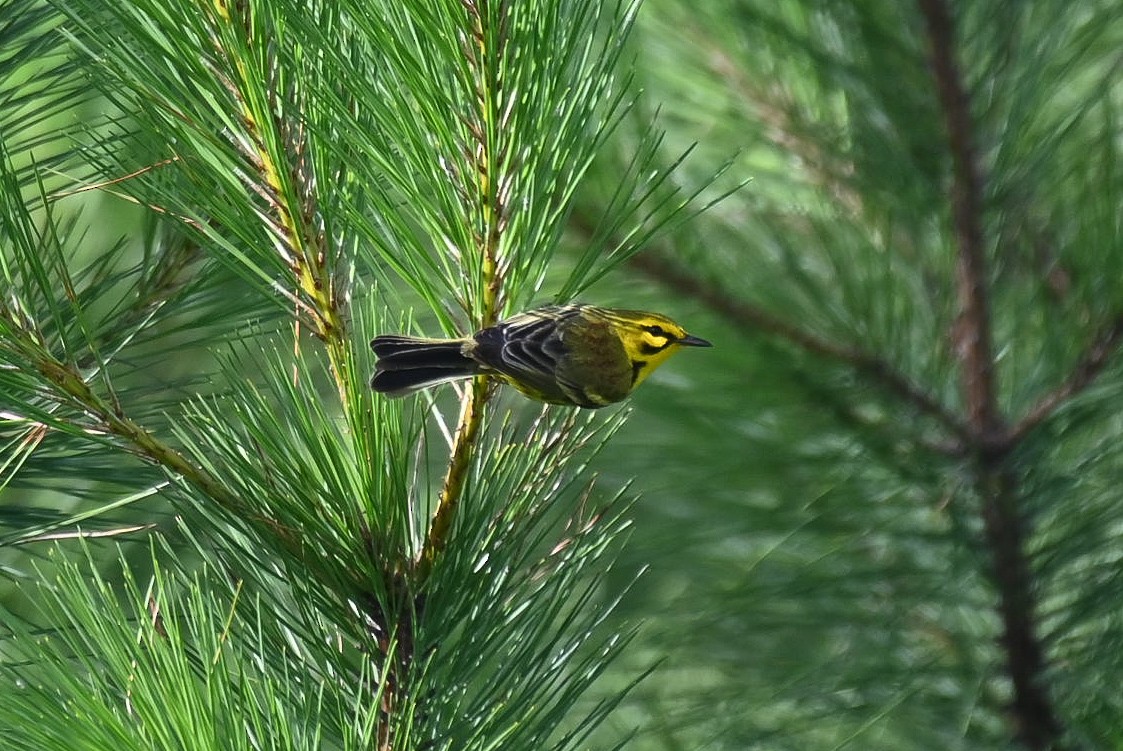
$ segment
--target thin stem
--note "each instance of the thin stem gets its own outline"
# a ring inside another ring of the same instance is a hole
[[[1118,316],[1095,337],[1089,347],[1079,360],[1066,380],[1039,400],[1008,432],[1007,441],[1012,446],[1016,445],[1067,401],[1087,388],[1096,380],[1116,352],[1123,337],[1123,316]]]
[[[1034,751],[1055,750],[1063,731],[1045,685],[1046,659],[1037,628],[1033,575],[1026,543],[1031,531],[1019,504],[1019,483],[1006,462],[1010,445],[1004,421],[997,405],[983,230],[983,187],[974,147],[973,124],[967,92],[954,57],[955,42],[953,20],[945,0],[917,0],[927,29],[932,73],[940,101],[952,162],[951,201],[957,248],[956,283],[960,315],[955,334],[969,425],[976,450],[976,487],[980,495],[985,536],[992,558],[992,578],[998,594],[998,610],[1002,623],[1001,643],[1013,691],[1010,712],[1017,739]]]
[[[452,524],[468,475],[469,466],[482,422],[482,411],[488,397],[489,386],[484,378],[475,378],[466,392],[461,404],[461,412],[448,466],[439,496],[438,508],[432,520],[420,563],[421,575],[427,575],[438,557],[444,550],[450,534]]]
[[[35,363],[37,371],[61,393],[100,423],[105,432],[122,440],[133,453],[177,475],[196,488],[204,495],[230,512],[268,529],[274,538],[297,558],[303,557],[303,542],[297,531],[282,526],[272,519],[261,517],[217,479],[201,467],[194,464],[183,454],[161,440],[122,412],[118,405],[111,404],[94,392],[75,369],[41,352],[26,353]]]
[[[501,122],[500,105],[503,94],[498,62],[505,52],[505,6],[501,0],[461,0],[471,25],[471,36],[464,48],[476,76],[476,109],[470,120],[474,142],[465,146],[475,173],[469,177],[473,205],[468,208],[478,217],[475,241],[479,253],[481,278],[479,321],[482,328],[496,323],[502,303],[502,265],[500,257],[500,243],[507,219],[507,207],[504,201],[503,176],[499,166],[505,162],[507,144],[503,137],[505,123]],[[423,578],[427,576],[439,555],[446,547],[481,428],[485,405],[492,391],[484,377],[476,377],[464,395],[453,446],[434,517],[418,563],[418,574]],[[492,18],[494,10],[498,10],[498,19]],[[500,2],[493,10],[492,2]]]
[[[208,497],[234,512],[244,512],[245,508],[241,501],[217,480],[204,470],[193,464],[182,454],[158,439],[133,420],[108,404],[98,396],[75,370],[52,358],[41,356],[36,358],[38,372],[59,390],[102,424],[107,432],[123,440],[137,454],[182,477]]]
[[[502,83],[498,72],[506,41],[504,23],[506,9],[502,0],[462,0],[470,28],[470,38],[465,42],[464,51],[475,74],[476,108],[467,119],[472,140],[463,147],[473,174],[463,176],[468,200],[465,210],[476,218],[474,240],[480,263],[478,310],[474,310],[481,328],[495,324],[502,305],[503,266],[500,257],[500,243],[507,219],[507,208],[503,199],[504,177],[499,166],[506,161],[504,127],[500,114]],[[485,407],[492,391],[486,377],[476,377],[465,392],[447,469],[438,498],[438,505],[413,573],[423,585],[448,543],[482,426]],[[384,706],[391,710],[403,688],[396,682],[387,684]],[[403,665],[410,664],[412,647],[408,628],[402,637]],[[498,29],[492,14],[491,2],[498,2]],[[392,744],[387,730],[384,747],[388,750]]]
[[[499,247],[506,209],[501,197],[501,179],[499,167],[503,160],[505,144],[501,142],[500,101],[502,94],[498,71],[498,61],[505,52],[505,29],[500,28],[489,34],[486,27],[492,2],[497,2],[501,26],[505,11],[504,0],[463,0],[473,24],[475,70],[477,77],[477,124],[472,130],[478,139],[475,145],[477,185],[478,189],[476,207],[480,216],[480,228],[475,241],[481,252],[483,285],[481,327],[492,326],[496,321],[500,306],[501,286]]]
[[[1046,667],[1046,659],[1036,623],[1036,603],[1033,591],[1033,574],[1024,548],[1029,530],[1019,508],[1017,480],[1007,467],[998,467],[980,474],[977,485],[983,500],[982,511],[985,538],[992,555],[992,573],[998,596],[998,610],[1003,625],[1000,642],[1006,657],[1006,666],[1013,689],[1010,710],[1018,740],[1033,751],[1057,751],[1062,730],[1049,694],[1042,684]]]

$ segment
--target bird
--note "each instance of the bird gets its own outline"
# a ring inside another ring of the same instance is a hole
[[[689,334],[669,317],[645,311],[607,308],[586,304],[550,305],[523,312],[461,339],[431,339],[400,335],[380,335],[369,343],[378,359],[370,383],[371,389],[394,399],[446,382],[483,375],[499,378],[533,400],[594,409],[622,401],[655,369],[681,347],[711,347],[711,342]]]

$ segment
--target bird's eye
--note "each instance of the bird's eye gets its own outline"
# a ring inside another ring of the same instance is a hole
[[[669,337],[668,333],[659,325],[649,325],[644,327],[645,331],[655,336],[662,337]]]

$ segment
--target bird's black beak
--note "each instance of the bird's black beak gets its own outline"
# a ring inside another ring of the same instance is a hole
[[[710,347],[713,345],[708,341],[692,335],[687,335],[677,341],[678,344],[682,346],[703,347]]]

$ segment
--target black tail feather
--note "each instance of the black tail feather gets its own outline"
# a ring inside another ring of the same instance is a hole
[[[371,343],[371,347],[378,357],[375,372],[370,382],[371,388],[392,397],[404,396],[430,386],[454,379],[470,377],[479,373],[479,364],[462,353],[463,340],[445,340],[423,339],[394,335],[376,337]]]

